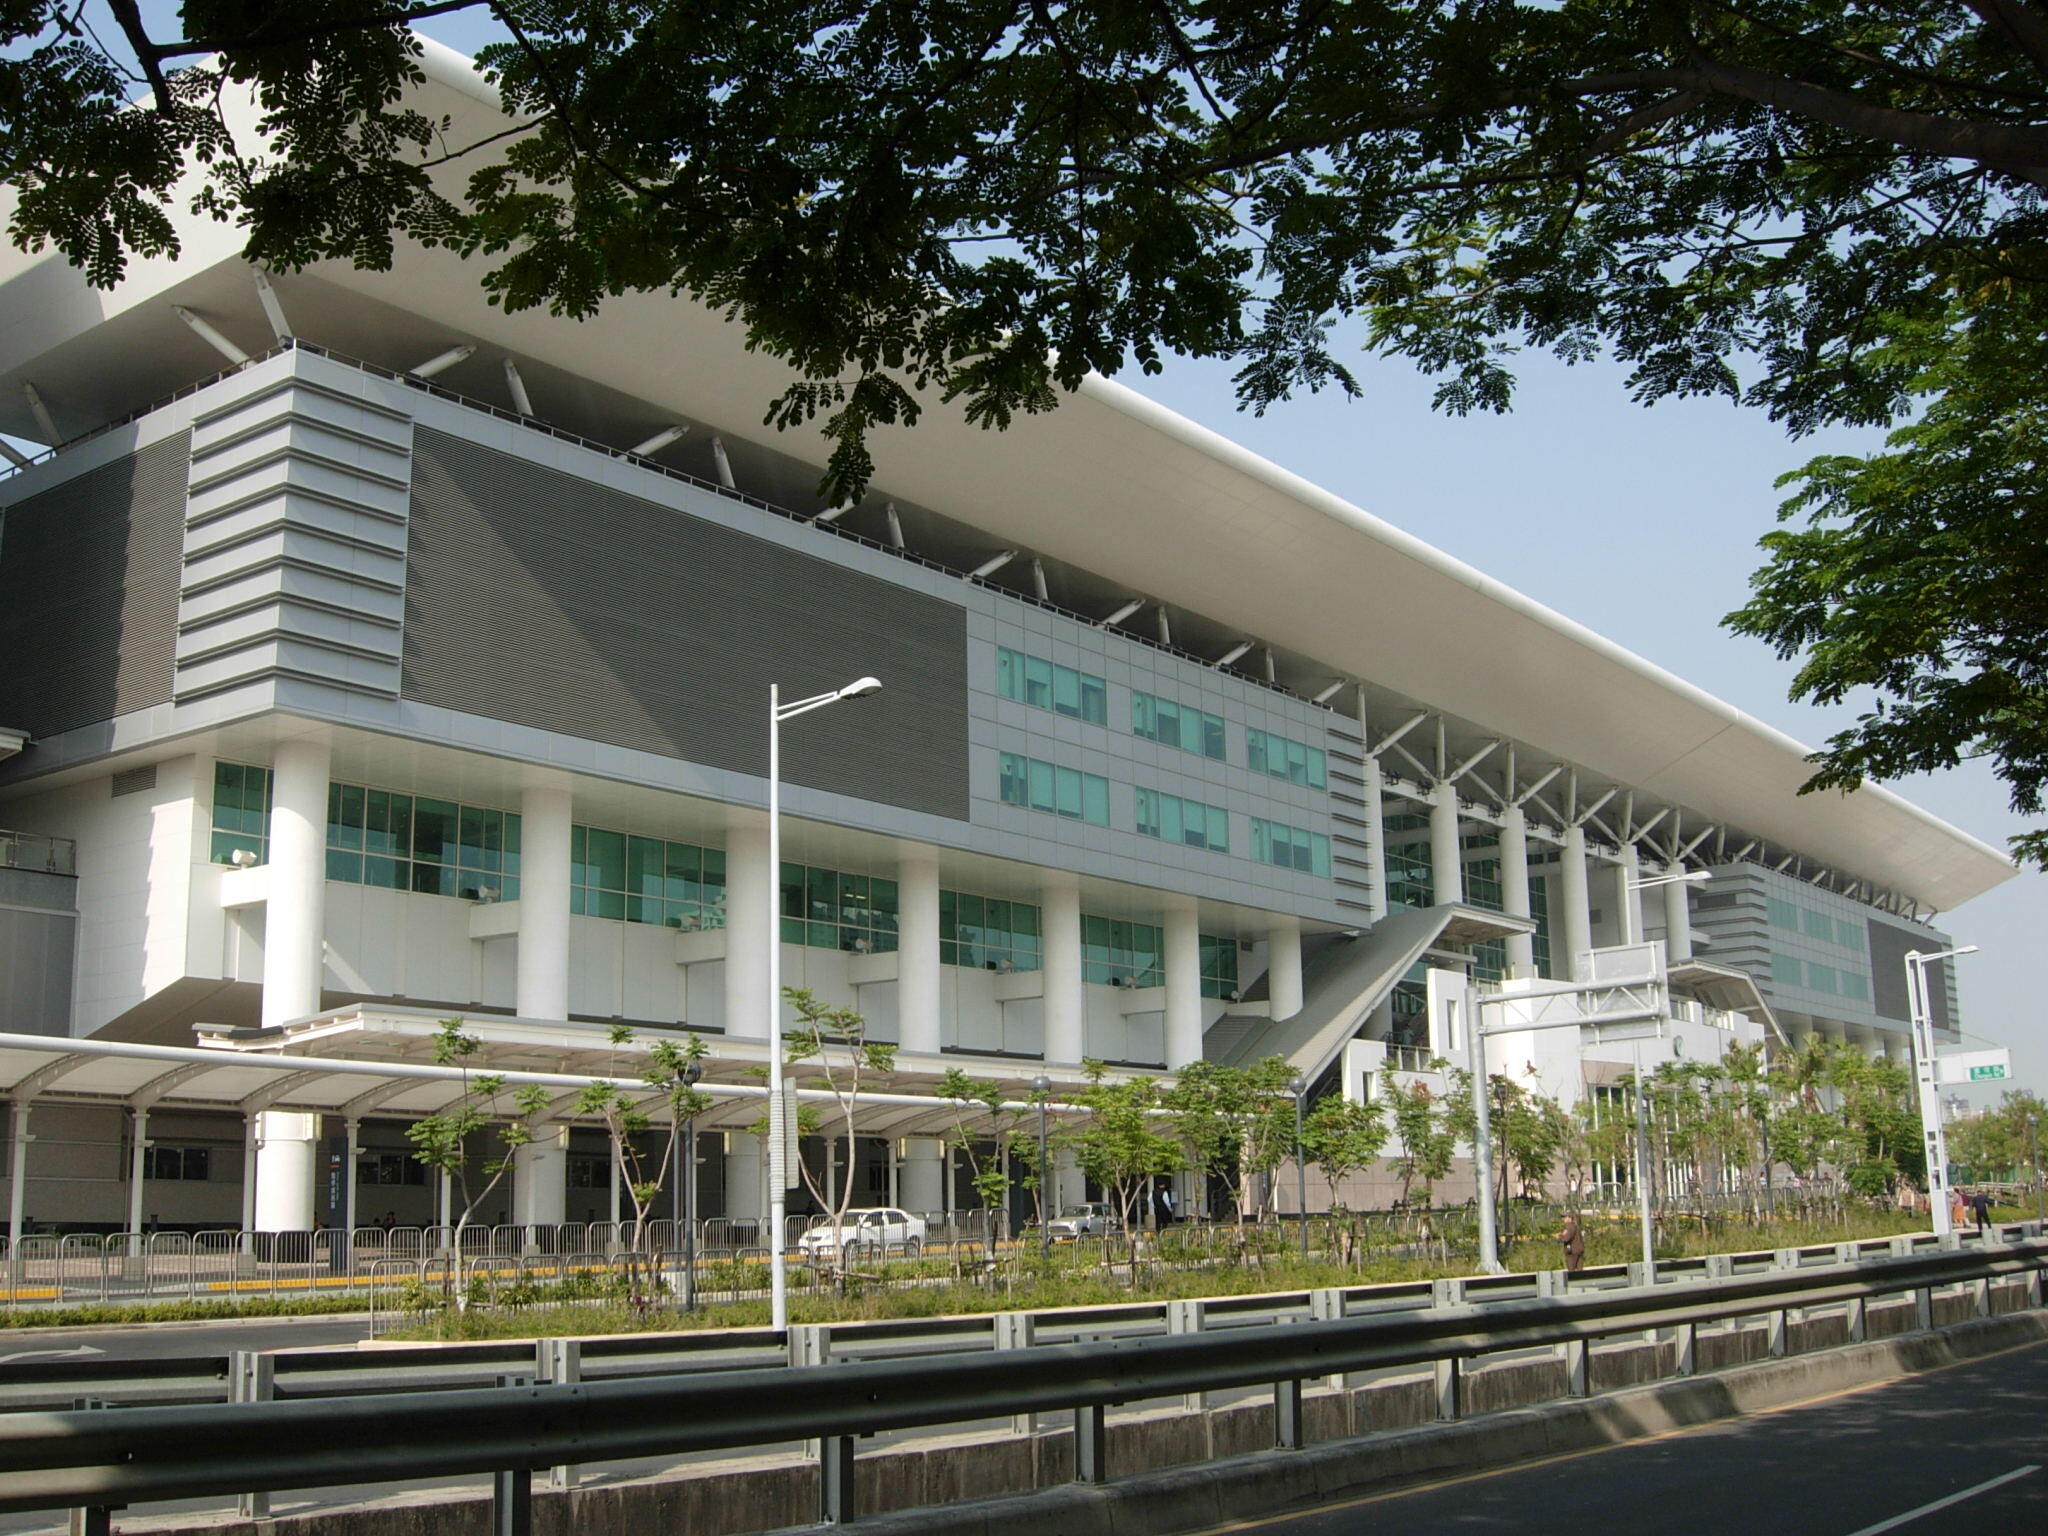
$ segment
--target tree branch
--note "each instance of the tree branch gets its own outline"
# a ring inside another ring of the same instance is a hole
[[[2038,67],[2048,70],[2048,16],[2019,0],[1965,0],[1966,4],[1994,30],[2003,36],[2029,58]]]

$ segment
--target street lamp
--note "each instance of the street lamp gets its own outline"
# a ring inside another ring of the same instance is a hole
[[[771,1311],[772,1327],[781,1332],[788,1327],[787,1273],[784,1232],[788,1172],[785,1142],[789,1132],[784,1094],[784,1045],[780,1026],[780,725],[788,720],[839,701],[869,695],[881,690],[881,681],[865,675],[842,688],[783,704],[777,683],[770,686],[769,714],[767,936],[768,965],[765,1027],[769,1046],[769,1128]]]
[[[1037,1107],[1038,1184],[1042,1266],[1050,1264],[1050,1178],[1051,1174],[1047,1153],[1047,1097],[1052,1086],[1050,1077],[1040,1072],[1031,1081]]]
[[[1911,1023],[1933,1230],[1944,1237],[1953,1231],[1945,1137],[1937,1080],[1931,1012],[1927,991],[1926,966],[1940,960],[1977,952],[1977,946],[1968,945],[1928,954],[1910,950],[1904,958],[1908,982]]]
[[[696,1114],[694,1100],[684,1123],[684,1166],[680,1180],[684,1211],[684,1280],[683,1303],[685,1311],[693,1311],[695,1306],[697,1154],[695,1124]],[[691,1097],[702,1074],[701,1064],[694,1060],[685,1060],[679,1074],[683,1087],[683,1097]]]
[[[1635,1118],[1635,1168],[1642,1260],[1647,1272],[1654,1263],[1654,1229],[1650,1183],[1648,1100],[1640,1039],[1633,1043]],[[1623,941],[1625,946],[1638,943],[1634,893],[1650,888],[1680,884],[1699,884],[1713,879],[1710,870],[1672,872],[1661,876],[1625,878],[1622,906]]]
[[[2037,1219],[2048,1224],[2048,1190],[2044,1190],[2038,1143],[2039,1115],[2030,1113],[2027,1118],[2029,1128],[2030,1160],[2032,1164],[2037,1188]]]
[[[1296,1129],[1295,1156],[1297,1172],[1297,1201],[1301,1230],[1301,1250],[1304,1263],[1309,1259],[1309,1237],[1306,1201],[1303,1104],[1308,1085],[1304,1076],[1298,1073],[1290,1080],[1289,1087],[1294,1099]]]

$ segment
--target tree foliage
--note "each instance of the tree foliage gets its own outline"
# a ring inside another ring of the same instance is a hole
[[[482,1050],[481,1040],[464,1032],[460,1017],[442,1019],[432,1043],[435,1063],[460,1069],[461,1092],[454,1101],[406,1127],[418,1161],[449,1179],[457,1209],[453,1225],[452,1251],[461,1254],[463,1233],[478,1206],[488,1198],[512,1169],[519,1149],[534,1140],[533,1118],[547,1107],[548,1091],[536,1085],[522,1085],[507,1094],[508,1082],[502,1074],[473,1073],[470,1060]],[[498,1150],[479,1156],[476,1144],[495,1126]]]
[[[768,420],[819,425],[832,443],[828,494],[855,495],[870,476],[869,435],[941,398],[988,427],[1050,408],[1090,370],[1155,369],[1169,352],[1236,359],[1243,402],[1261,410],[1300,389],[1360,388],[1342,349],[1354,340],[1439,376],[1437,403],[1453,412],[1506,408],[1517,348],[1620,359],[1637,399],[1713,394],[1750,403],[1800,433],[1828,423],[1910,425],[1870,459],[1816,461],[1738,626],[1805,658],[1797,688],[1823,701],[1869,684],[1888,704],[1830,743],[1815,784],[1831,787],[1987,752],[2030,812],[2043,782],[2038,381],[2047,362],[2048,15],[2035,0],[1907,0],[1849,7],[1802,0],[1570,0],[1548,5],[1242,0],[386,0],[190,0],[171,34],[122,3],[109,49],[59,0],[23,0],[0,13],[0,126],[18,243],[54,243],[98,284],[176,246],[165,204],[181,194],[244,228],[251,257],[284,269],[327,257],[386,267],[401,236],[475,255],[494,302],[579,317],[626,291],[682,292],[731,315],[795,375]],[[466,145],[405,103],[419,66],[405,20],[460,9],[489,14],[504,39],[482,55],[523,131]],[[237,140],[214,105],[230,89],[255,93],[264,141]],[[176,188],[185,160],[201,164],[196,190]]]
[[[662,1190],[668,1170],[675,1167],[684,1124],[711,1107],[710,1097],[693,1085],[709,1050],[694,1032],[682,1042],[657,1038],[648,1049],[640,1080],[644,1093],[622,1087],[614,1080],[588,1083],[575,1097],[576,1112],[596,1118],[606,1129],[612,1177],[631,1204],[629,1247],[638,1248],[649,1235],[648,1213]],[[607,1078],[616,1080],[619,1053],[635,1044],[636,1032],[629,1026],[617,1023],[607,1034],[611,1052]],[[670,1120],[666,1136],[650,1139],[656,1106],[666,1107]]]

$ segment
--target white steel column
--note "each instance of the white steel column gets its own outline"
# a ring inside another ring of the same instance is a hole
[[[148,1107],[139,1105],[130,1109],[132,1136],[129,1175],[127,1233],[141,1232],[144,1218],[144,1189],[146,1169]]]
[[[1515,804],[1503,811],[1499,835],[1499,857],[1504,911],[1508,915],[1527,919],[1533,917],[1528,858],[1526,815],[1521,806]],[[1534,977],[1535,971],[1533,934],[1509,935],[1505,941],[1505,958],[1508,977],[1513,978]]]
[[[324,741],[296,737],[279,742],[274,755],[265,924],[261,1024],[273,1029],[321,1010],[324,961],[325,836],[331,751]],[[258,1132],[254,1224],[261,1231],[304,1231],[314,1226],[314,1187],[319,1119],[313,1114],[265,1111]]]
[[[537,783],[526,786],[521,801],[521,858],[515,1006],[519,1017],[566,1021],[569,1009],[569,964],[572,798],[566,785]]]
[[[25,1233],[25,1188],[28,1148],[32,1140],[29,1132],[30,1102],[16,1100],[9,1103],[9,1165],[10,1179],[9,1202],[9,1225],[10,1255]]]
[[[1282,1021],[1298,1013],[1303,1004],[1301,927],[1298,919],[1275,919],[1267,934],[1268,960],[1268,986],[1271,1016],[1276,1021]]]
[[[1041,910],[1044,1035],[1044,1060],[1063,1064],[1079,1064],[1087,1054],[1078,881],[1073,876],[1048,872],[1040,889]]]
[[[937,855],[929,849],[905,847],[898,867],[898,978],[899,1048],[906,1052],[937,1056],[941,1049],[940,886]]]
[[[1455,904],[1464,902],[1463,857],[1460,833],[1458,800],[1454,783],[1442,782],[1434,785],[1430,793],[1430,836],[1433,900],[1436,905]]]
[[[523,1227],[560,1226],[566,1218],[567,1125],[545,1121],[533,1127],[534,1139],[514,1150],[513,1224]]]
[[[1561,933],[1565,954],[1561,957],[1553,955],[1553,967],[1571,980],[1583,980],[1580,956],[1592,947],[1586,844],[1583,827],[1575,824],[1566,829],[1560,860],[1561,910],[1552,915]]]
[[[1164,912],[1163,955],[1165,987],[1165,1057],[1168,1068],[1178,1068],[1203,1059],[1203,1033],[1198,910],[1193,899],[1169,899]]]
[[[1663,887],[1664,922],[1667,962],[1673,964],[1691,959],[1693,955],[1690,909],[1689,884],[1675,878]],[[1682,863],[1673,863],[1666,873],[1672,876],[1682,876],[1686,871]]]
[[[762,1039],[762,1021],[770,1017],[767,990],[769,947],[779,936],[768,928],[770,897],[778,875],[769,868],[767,828],[756,821],[730,823],[727,834],[725,1018],[728,1037]]]

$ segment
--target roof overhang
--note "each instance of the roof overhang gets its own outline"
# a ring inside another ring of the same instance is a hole
[[[876,432],[877,491],[922,504],[1005,543],[1059,560],[1525,745],[1711,821],[1722,821],[1941,911],[2013,877],[2005,855],[1882,788],[1800,796],[1811,769],[1806,746],[1364,510],[1112,381],[1091,377],[1055,411],[984,432],[937,403],[920,426]],[[822,465],[824,443],[761,426],[762,408],[791,381],[782,362],[746,348],[742,330],[699,304],[661,294],[625,294],[580,324],[491,305],[480,283],[483,265],[403,244],[389,273],[328,264],[315,269],[323,285],[375,302],[380,327],[407,316],[406,367],[454,341],[517,358],[646,404],[645,422],[681,417],[713,424],[734,443]],[[113,415],[117,393],[216,370],[220,361],[169,312],[169,304],[216,300],[208,316],[254,351],[269,337],[231,228],[191,213],[180,196],[168,207],[186,247],[180,261],[137,261],[117,291],[96,293],[55,254],[0,253],[0,333],[9,339],[0,380],[0,430],[31,430],[19,385],[40,380],[47,396]],[[477,141],[508,122],[468,60],[427,41],[417,105],[449,120],[450,141]],[[347,317],[315,313],[298,322],[308,338],[378,360],[396,344],[387,335],[372,352],[345,334]]]
[[[1673,989],[1696,998],[1707,1006],[1743,1015],[1764,1026],[1783,1041],[1787,1037],[1753,977],[1737,968],[1699,960],[1686,960],[1670,964],[1666,975]]]
[[[484,1016],[461,1016],[464,1031],[482,1045],[466,1069],[432,1061],[432,1044],[446,1012],[353,1007],[273,1030],[203,1030],[197,1047],[0,1033],[0,1098],[32,1105],[44,1102],[243,1113],[258,1109],[360,1117],[415,1118],[430,1115],[462,1099],[479,1073],[500,1076],[509,1089],[535,1085],[552,1093],[546,1119],[573,1124],[602,1122],[575,1109],[575,1096],[592,1084],[611,1083],[643,1105],[652,1123],[667,1124],[669,1107],[643,1080],[650,1039],[615,1048],[590,1026]],[[995,1079],[1015,1110],[1023,1108],[1039,1071],[1053,1078],[1055,1095],[1087,1081],[1078,1067],[904,1058],[875,1091],[859,1094],[856,1120],[863,1135],[940,1136],[984,1126],[989,1114],[977,1104],[961,1107],[937,1094],[947,1066],[964,1065],[976,1076]],[[747,1130],[765,1113],[766,1087],[748,1075],[766,1049],[747,1042],[717,1042],[699,1087],[712,1104],[696,1121],[701,1130]],[[791,1071],[799,1099],[835,1111],[840,1103],[813,1065]],[[1046,1107],[1055,1116],[1076,1112],[1057,1098]]]

